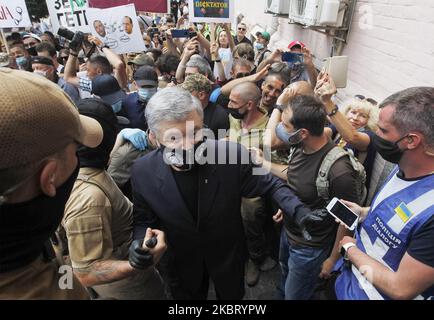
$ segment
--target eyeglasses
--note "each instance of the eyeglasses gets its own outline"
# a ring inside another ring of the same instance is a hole
[[[371,98],[366,98],[365,96],[361,95],[358,94],[358,95],[353,96],[358,99],[363,101],[364,100],[365,100],[370,103],[374,105],[377,105],[378,103],[377,101]]]
[[[236,79],[243,78],[251,75],[249,74],[251,73],[237,73],[235,76]]]
[[[238,28],[239,31],[246,31],[246,29],[244,28]]]

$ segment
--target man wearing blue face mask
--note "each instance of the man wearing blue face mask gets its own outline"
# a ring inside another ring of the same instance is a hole
[[[276,128],[276,134],[279,139],[283,140],[287,148],[291,148],[288,165],[271,164],[271,172],[277,176],[287,181],[289,186],[305,205],[313,209],[326,208],[327,200],[320,195],[317,185],[317,177],[324,158],[336,147],[324,131],[326,120],[326,114],[320,101],[312,96],[303,96],[299,95],[292,98],[288,103],[278,108],[282,111],[281,122]],[[283,221],[279,258],[282,271],[282,280],[279,290],[282,299],[294,300],[304,300],[312,298],[323,264],[332,261],[334,257],[328,258],[332,247],[337,245],[344,235],[343,233],[337,234],[337,227],[332,216],[328,216],[311,234],[311,238],[308,242],[299,227],[289,218],[276,217],[277,221]],[[331,200],[334,197],[342,198],[351,197],[353,202],[360,202],[357,192],[357,181],[354,169],[349,158],[345,156],[338,159],[331,165],[328,175],[328,196]]]
[[[256,53],[255,58],[255,65],[258,66],[265,58],[266,60],[271,53],[272,52],[268,49],[268,45],[271,37],[269,33],[267,32],[260,32],[256,34],[257,36],[257,40],[254,44],[254,48]]]
[[[144,131],[148,129],[144,114],[146,106],[151,97],[157,92],[158,84],[158,77],[153,67],[144,65],[138,68],[133,75],[133,84],[137,87],[137,91],[130,94],[124,99],[123,108],[120,114],[125,117],[130,121],[129,128],[138,128]]]
[[[122,100],[126,97],[126,93],[121,89],[118,82],[115,77],[110,75],[104,74],[98,76],[92,80],[92,94],[102,99],[103,101],[112,106],[114,112],[117,114],[121,111],[122,107]]]

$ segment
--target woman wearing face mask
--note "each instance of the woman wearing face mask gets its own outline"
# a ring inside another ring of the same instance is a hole
[[[316,95],[323,101],[331,126],[325,130],[338,146],[352,150],[360,162],[364,165],[367,175],[366,186],[369,187],[373,164],[375,160],[376,152],[373,139],[377,126],[379,110],[377,106],[365,99],[353,98],[340,112],[336,105],[332,102],[331,98],[336,92],[336,88],[332,78],[327,74],[321,73],[318,77],[318,81],[315,90]]]

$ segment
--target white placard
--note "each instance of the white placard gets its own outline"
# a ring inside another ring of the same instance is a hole
[[[69,29],[74,32],[79,31],[89,33],[90,31],[86,14],[88,8],[88,4],[86,0],[46,0],[47,6],[49,13],[54,33],[57,34],[59,27],[64,27]]]
[[[193,22],[214,23],[231,23],[234,19],[234,4],[235,0],[189,0],[189,21]]]
[[[129,5],[115,7],[104,9],[99,9],[89,8],[87,11],[87,16],[89,23],[91,33],[99,38],[115,52],[121,54],[135,52],[141,52],[146,50],[145,44],[137,21],[135,8],[134,4],[127,4]]]
[[[32,25],[29,16],[27,8],[24,0],[0,0],[0,28],[10,28],[29,27]]]

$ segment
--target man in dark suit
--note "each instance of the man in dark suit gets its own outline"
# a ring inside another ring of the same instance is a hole
[[[270,195],[283,210],[285,214],[295,217],[296,223],[304,226],[308,232],[317,221],[323,220],[324,212],[314,212],[304,207],[288,187],[280,180],[251,163],[248,150],[240,145],[226,141],[204,140],[201,132],[203,124],[203,111],[200,101],[188,92],[176,86],[159,91],[149,102],[145,112],[151,135],[156,139],[159,148],[138,159],[132,168],[132,184],[134,204],[134,239],[143,239],[147,228],[159,227],[166,233],[170,256],[168,265],[172,280],[169,284],[174,299],[207,299],[209,277],[213,281],[218,299],[241,299],[244,294],[244,281],[245,243],[243,227],[240,211],[241,198]]]

